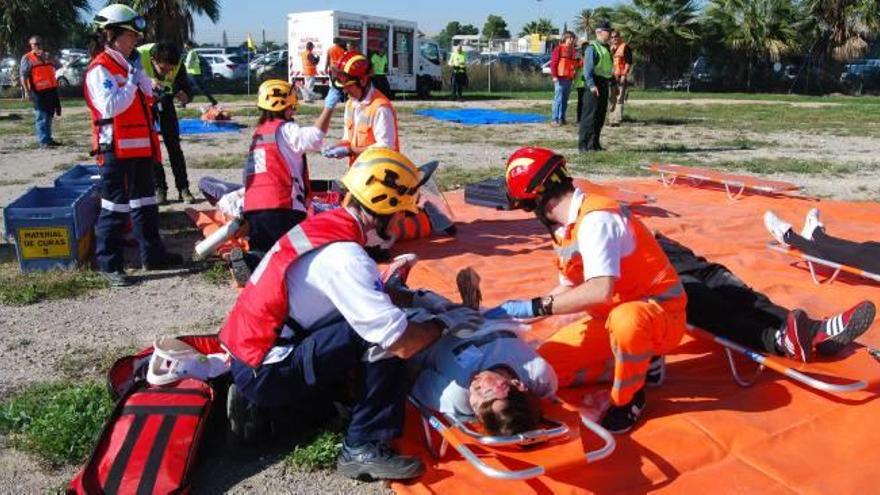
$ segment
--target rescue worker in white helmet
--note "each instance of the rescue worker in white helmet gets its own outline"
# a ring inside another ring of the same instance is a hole
[[[337,469],[351,478],[406,479],[418,476],[425,470],[419,458],[395,454],[388,443],[402,432],[406,387],[403,361],[434,342],[445,328],[453,327],[461,315],[453,310],[430,320],[410,321],[385,290],[377,266],[364,250],[366,232],[374,228],[387,238],[387,226],[406,211],[415,211],[422,174],[408,158],[393,150],[375,147],[363,153],[341,179],[346,192],[343,207],[311,216],[282,236],[261,262],[239,296],[218,336],[231,355],[234,385],[230,387],[227,409],[232,433],[245,440],[255,441],[266,426],[266,412],[298,403],[314,404],[326,398],[328,385],[351,378],[350,371],[357,370],[357,395]]]
[[[157,135],[151,124],[153,120],[151,113],[152,83],[139,66],[135,46],[146,25],[145,19],[125,4],[112,4],[100,10],[94,18],[95,32],[90,48],[92,60],[86,72],[84,94],[92,125],[92,152],[101,168],[101,209],[96,228],[96,259],[99,270],[113,287],[131,285],[131,280],[125,272],[123,262],[123,232],[130,216],[139,246],[142,265],[145,270],[164,269],[181,264],[182,256],[166,251],[159,234],[158,211],[153,175],[154,162],[161,159]]]

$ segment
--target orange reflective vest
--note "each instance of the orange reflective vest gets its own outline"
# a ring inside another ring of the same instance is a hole
[[[146,95],[138,88],[133,102],[125,111],[111,118],[103,118],[90,99],[88,88],[84,89],[86,103],[91,112],[93,137],[92,142],[92,154],[96,155],[97,161],[99,165],[103,164],[103,153],[112,151],[117,159],[145,158],[151,157],[161,164],[161,155],[159,149],[158,136],[152,125],[153,119]],[[116,77],[116,84],[122,86],[126,84],[128,72],[106,52],[102,52],[94,58],[87,68],[86,75],[97,66],[103,67]],[[99,135],[101,126],[112,124],[112,146],[107,148],[99,143]]]
[[[554,239],[554,247],[557,257],[557,267],[566,278],[576,284],[584,283],[584,269],[582,256],[578,249],[577,229],[586,215],[594,211],[608,211],[625,216],[634,234],[635,248],[632,253],[622,258],[620,265],[620,278],[616,280],[611,303],[602,307],[588,309],[591,315],[607,315],[613,308],[621,303],[638,300],[654,300],[669,310],[684,310],[686,305],[686,295],[675,270],[649,230],[625,208],[612,199],[594,194],[588,194],[584,199],[575,222],[567,227],[561,239]]]
[[[376,143],[375,136],[373,132],[373,124],[377,111],[381,108],[386,107],[390,109],[394,118],[395,140],[394,150],[398,152],[400,145],[398,131],[398,123],[396,113],[389,99],[377,89],[373,87],[372,100],[366,107],[361,108],[358,114],[357,122],[354,122],[354,101],[350,98],[347,103],[348,107],[347,117],[345,120],[345,127],[350,140],[351,147],[367,147]],[[349,156],[349,165],[353,164],[357,157],[354,153]]]
[[[613,72],[615,76],[621,76],[626,75],[626,67],[627,63],[624,55],[626,50],[627,50],[628,46],[625,42],[620,42],[613,52]]]
[[[303,72],[304,76],[313,76],[317,75],[317,65],[313,62],[311,54],[307,49],[306,51],[302,52],[301,56],[303,68]]]
[[[293,179],[290,170],[276,143],[276,132],[286,121],[279,119],[273,119],[258,126],[254,133],[245,168],[245,187],[244,208],[245,212],[270,209],[292,209]],[[302,191],[303,199],[303,204],[307,205],[308,189],[309,182],[306,162],[304,157],[304,167],[303,180],[306,190]]]
[[[573,79],[577,69],[581,61],[577,56],[577,50],[573,47],[567,47],[560,46],[559,60],[556,73],[559,78],[568,79]]]
[[[58,86],[55,67],[50,63],[44,61],[32,51],[26,55],[31,65],[30,81],[32,90],[37,91],[42,91],[59,87]]]
[[[331,68],[336,66],[337,63],[342,57],[345,53],[345,49],[338,45],[334,44],[327,51],[327,55]]]

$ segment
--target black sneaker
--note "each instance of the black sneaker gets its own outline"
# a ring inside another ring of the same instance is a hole
[[[110,287],[127,287],[132,285],[133,281],[124,271],[120,270],[115,272],[99,272],[103,278],[107,281]]]
[[[781,348],[784,355],[790,359],[797,361],[808,362],[812,359],[813,343],[814,338],[819,329],[815,321],[811,320],[803,310],[795,309],[788,314],[782,335]]]
[[[646,374],[646,385],[650,387],[658,387],[664,383],[666,375],[665,356],[653,356],[650,361],[649,367]]]
[[[248,282],[252,272],[245,259],[245,255],[240,247],[236,246],[231,249],[229,256],[230,267],[234,279],[238,287],[244,287]]]
[[[193,204],[197,203],[197,201],[188,188],[184,188],[179,190],[179,197],[181,202],[185,202],[187,204]]]
[[[143,266],[144,269],[150,271],[157,270],[161,270],[180,267],[183,262],[183,258],[180,254],[168,252],[167,252],[148,260],[144,261]]]
[[[867,331],[871,326],[876,315],[876,307],[872,302],[867,300],[861,302],[852,308],[819,323],[820,331],[826,333],[826,339],[816,345],[816,350],[822,355],[834,355],[838,353],[845,347]]]
[[[229,430],[235,439],[250,445],[260,439],[260,435],[267,429],[268,421],[264,419],[258,407],[250,402],[239,392],[238,388],[235,384],[231,384],[228,390],[226,407],[227,417],[229,424]]]
[[[400,455],[393,451],[386,442],[369,442],[357,447],[351,447],[344,442],[342,451],[337,459],[337,469],[339,473],[347,477],[364,481],[369,481],[381,479],[395,480],[400,479],[409,479],[417,477],[424,473],[424,465],[418,457]]]
[[[630,431],[640,418],[646,406],[646,395],[643,387],[637,392],[629,403],[622,406],[618,406],[612,405],[606,413],[601,422],[601,426],[613,434],[622,434]]]

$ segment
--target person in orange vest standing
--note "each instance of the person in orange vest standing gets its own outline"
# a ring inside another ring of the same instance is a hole
[[[566,115],[568,102],[573,80],[578,67],[582,62],[578,55],[575,43],[576,35],[572,32],[566,31],[563,36],[562,42],[555,48],[551,55],[550,68],[551,74],[554,84],[554,92],[552,108],[552,126],[566,125]]]
[[[601,403],[607,403],[601,424],[612,433],[626,433],[637,423],[646,405],[646,384],[659,385],[666,374],[663,356],[678,345],[685,330],[687,297],[675,270],[649,230],[625,208],[612,199],[596,194],[588,194],[574,187],[563,157],[549,149],[526,147],[516,151],[509,158],[506,171],[507,192],[522,208],[533,212],[551,233],[560,283],[555,289],[532,299],[510,300],[488,311],[486,317],[530,318],[558,314],[573,314],[585,312],[587,316],[559,330],[539,348],[539,353],[555,368],[561,386],[573,386],[587,382],[612,381],[610,395],[601,397]]]
[[[348,96],[344,114],[344,136],[336,145],[326,147],[322,153],[327,158],[348,158],[349,165],[353,164],[359,155],[369,147],[373,146],[387,148],[399,151],[398,123],[396,113],[388,97],[372,85],[371,78],[372,73],[370,61],[358,51],[351,51],[345,53],[332,69],[333,85]]]
[[[304,101],[309,102],[313,101],[314,97],[314,90],[315,76],[317,76],[317,65],[319,61],[319,57],[313,53],[314,45],[311,41],[306,43],[305,48],[301,55],[302,60],[304,81],[303,92]]]
[[[609,115],[608,122],[610,126],[618,126],[622,122],[624,103],[627,97],[628,79],[632,65],[632,53],[630,47],[622,38],[620,32],[612,29],[610,37],[611,47],[611,52],[613,60],[613,74],[609,94]]]
[[[157,133],[152,124],[151,101],[153,97],[151,80],[139,65],[130,61],[136,60],[135,47],[146,26],[145,20],[127,5],[112,4],[98,11],[93,22],[96,28],[90,47],[92,60],[86,71],[84,95],[92,124],[92,153],[101,169],[101,210],[96,227],[96,259],[99,271],[113,287],[131,285],[131,280],[124,270],[123,255],[123,233],[130,217],[139,247],[143,268],[147,270],[165,269],[182,264],[182,256],[166,251],[159,234],[157,201],[153,174],[154,164],[161,159]]]
[[[34,35],[29,40],[30,51],[21,58],[20,66],[21,81],[25,96],[31,100],[34,108],[36,135],[38,143],[41,148],[53,147],[61,145],[52,136],[52,122],[55,115],[61,116],[61,104],[58,92],[58,84],[56,78],[56,63],[44,49],[42,37]]]

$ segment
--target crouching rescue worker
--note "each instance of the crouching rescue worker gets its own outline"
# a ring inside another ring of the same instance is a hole
[[[346,104],[344,116],[344,132],[342,140],[323,151],[324,156],[330,158],[343,158],[348,157],[350,166],[368,147],[374,146],[388,148],[399,151],[398,123],[396,113],[388,97],[375,88],[371,81],[372,72],[370,63],[365,56],[356,51],[350,51],[345,53],[331,69],[334,88],[328,93],[328,97],[340,90],[349,96]]]
[[[260,411],[318,399],[323,389],[357,370],[358,393],[337,468],[344,475],[354,478],[405,479],[417,477],[425,470],[419,458],[397,455],[388,443],[402,432],[406,387],[403,361],[437,340],[443,328],[437,323],[408,321],[404,312],[393,304],[383,288],[378,269],[363,248],[367,231],[376,230],[382,237],[392,219],[415,207],[421,174],[411,161],[396,151],[377,148],[364,152],[340,180],[347,191],[342,208],[312,216],[289,231],[267,253],[238,298],[219,334],[220,340],[233,357],[232,370],[234,384],[230,388],[227,410],[233,433],[252,441],[260,427]],[[365,352],[374,345],[387,352],[386,359],[365,359]]]
[[[244,172],[245,193],[243,215],[249,226],[249,248],[248,264],[252,269],[280,237],[306,218],[311,191],[306,152],[319,152],[333,113],[333,108],[339,102],[329,97],[325,100],[325,107],[312,127],[301,126],[294,121],[298,100],[288,81],[274,79],[263,82],[259,88],[257,106],[262,112],[250,146]]]
[[[586,317],[561,329],[539,348],[539,353],[554,367],[562,387],[611,378],[610,405],[600,423],[608,430],[617,434],[629,431],[639,419],[646,405],[645,381],[659,385],[663,378],[663,355],[677,346],[685,330],[686,295],[674,269],[648,229],[613,199],[594,194],[587,194],[574,187],[563,157],[548,149],[529,147],[514,152],[507,163],[506,180],[509,194],[522,208],[532,211],[550,232],[557,258],[560,285],[547,294],[527,300],[511,300],[487,312],[489,317],[529,318],[554,314],[587,313]]]
[[[167,268],[181,263],[183,257],[166,251],[159,235],[157,202],[153,178],[154,162],[161,159],[157,134],[152,126],[152,115],[148,101],[152,96],[152,83],[143,71],[131,64],[137,41],[146,26],[145,20],[129,7],[121,4],[112,4],[100,10],[94,20],[96,31],[90,49],[92,60],[86,71],[84,93],[92,123],[92,152],[101,168],[101,210],[96,227],[96,257],[98,268],[112,286],[124,286],[132,284],[123,266],[124,230],[130,215],[135,236],[139,244],[142,266],[148,270]]]

